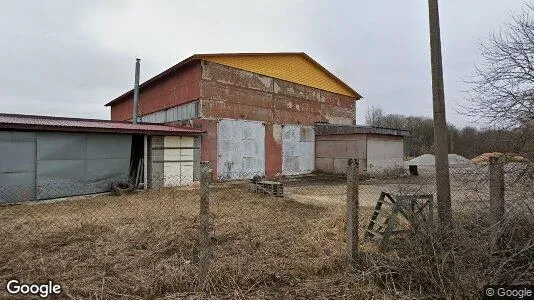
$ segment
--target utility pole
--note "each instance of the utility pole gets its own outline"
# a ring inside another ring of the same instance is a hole
[[[452,154],[454,153],[454,149],[453,134],[452,130],[451,129],[450,136],[450,153]]]
[[[431,57],[432,81],[434,135],[435,153],[436,179],[438,212],[441,232],[443,237],[452,229],[452,216],[450,190],[450,185],[448,155],[448,133],[446,121],[442,61],[438,4],[438,0],[428,0],[429,14],[430,39]]]

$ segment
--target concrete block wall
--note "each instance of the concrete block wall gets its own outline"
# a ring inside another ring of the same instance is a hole
[[[147,168],[148,184],[149,188],[154,188],[163,187],[164,183],[164,148],[163,150],[164,142],[164,136],[150,136],[149,141],[147,159]]]
[[[315,161],[316,170],[320,172],[337,174],[346,173],[347,160],[350,158],[356,158],[360,160],[360,171],[364,172],[366,168],[367,155],[366,134],[345,134],[343,135],[326,135],[316,136]]]

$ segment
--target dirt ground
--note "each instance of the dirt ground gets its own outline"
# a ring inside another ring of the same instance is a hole
[[[474,209],[478,210],[487,209],[489,202],[489,172],[487,164],[483,165],[470,164],[451,167],[450,175],[451,199],[453,209],[457,210]],[[436,200],[436,190],[435,169],[421,169],[419,176],[406,176],[394,178],[369,178],[361,180],[359,186],[359,205],[367,208],[374,207],[381,193],[385,192],[396,195],[432,194]],[[285,188],[285,195],[292,200],[313,205],[324,206],[344,206],[346,202],[346,183],[342,180],[323,180],[319,178],[314,180],[287,181]],[[532,194],[532,180],[524,175],[525,166],[518,164],[506,164],[505,169],[505,196],[510,205],[516,205],[518,201],[523,201],[525,192]]]

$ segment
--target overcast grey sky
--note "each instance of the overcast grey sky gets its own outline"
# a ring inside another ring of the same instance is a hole
[[[2,37],[0,83],[0,112],[98,118],[109,118],[109,110],[104,104],[133,86],[134,57],[142,58],[141,81],[146,80],[194,53],[305,51],[365,97],[358,105],[358,123],[363,123],[366,109],[371,106],[381,107],[386,113],[432,116],[427,1],[421,0],[363,0],[341,1],[276,0],[256,1],[236,0],[214,1],[70,1],[1,1],[0,32]],[[473,70],[473,64],[480,60],[478,44],[510,19],[510,15],[521,10],[523,0],[441,0],[440,5],[443,55],[448,122],[466,126],[471,120],[455,113],[454,108],[462,101],[466,87],[463,81]]]

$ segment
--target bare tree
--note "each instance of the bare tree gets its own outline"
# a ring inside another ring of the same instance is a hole
[[[534,6],[527,4],[519,15],[513,17],[513,21],[498,32],[491,35],[488,42],[480,46],[484,62],[476,67],[474,77],[470,82],[473,86],[468,97],[468,105],[462,109],[468,115],[478,117],[492,126],[506,128],[532,127],[534,118],[534,22],[533,18]]]
[[[383,117],[383,113],[382,109],[374,106],[372,106],[367,110],[366,115],[366,124],[370,126],[381,126],[380,124]]]

